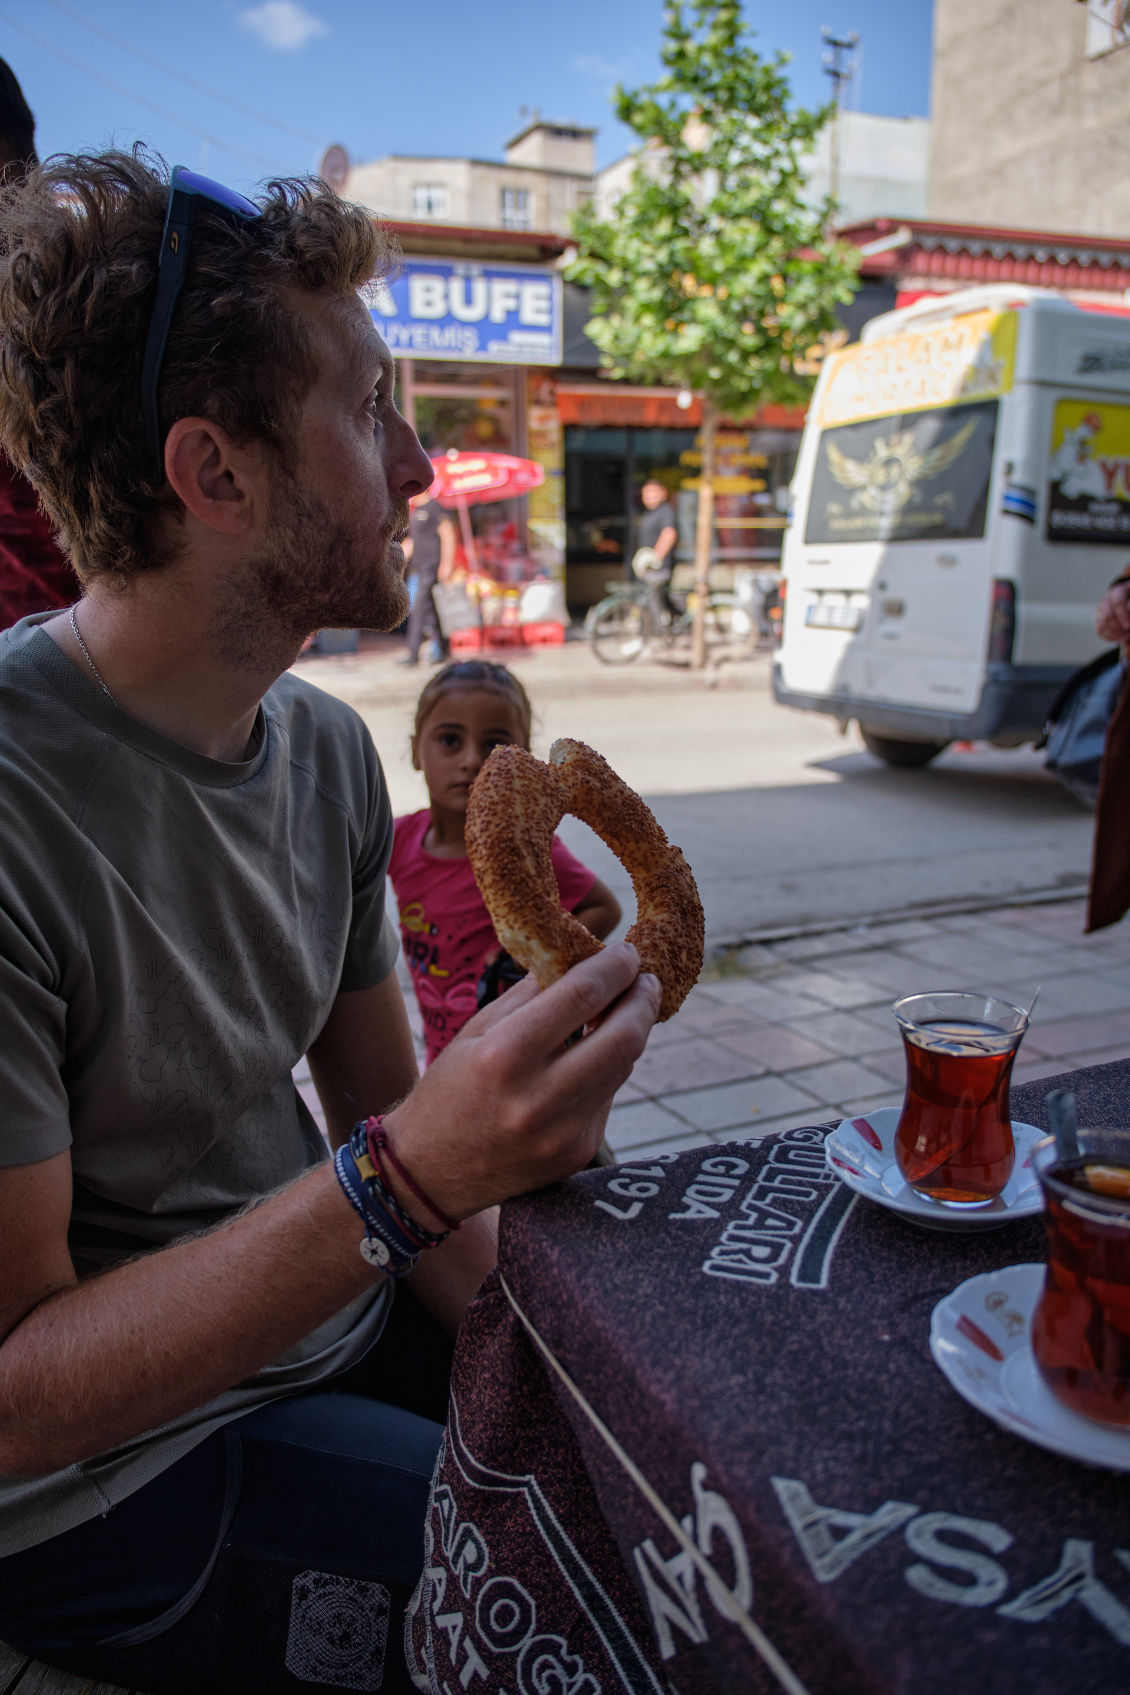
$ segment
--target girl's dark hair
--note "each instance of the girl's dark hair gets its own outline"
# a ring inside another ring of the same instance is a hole
[[[413,728],[413,738],[417,736],[431,710],[444,693],[453,688],[489,688],[508,695],[518,710],[522,726],[522,746],[529,750],[532,719],[532,705],[521,681],[505,666],[484,660],[453,661],[431,677],[421,692],[417,704]]]

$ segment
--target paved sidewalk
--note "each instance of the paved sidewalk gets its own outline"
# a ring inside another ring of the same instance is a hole
[[[905,1071],[902,1046],[889,1008],[900,994],[941,989],[979,989],[1027,1005],[1039,984],[1041,994],[1013,1076],[1017,1083],[1130,1056],[1130,921],[1085,939],[1081,900],[841,931],[747,948],[696,987],[674,1020],[656,1028],[630,1082],[621,1090],[610,1118],[608,1140],[624,1160],[716,1142],[759,1138],[773,1131],[901,1103]],[[322,1121],[305,1063],[296,1074],[303,1094]],[[405,979],[409,1015],[422,1057],[418,1009]]]
[[[658,1027],[611,1115],[608,1141],[625,1160],[719,1141],[751,1140],[794,1126],[901,1104],[906,1068],[890,1005],[903,993],[975,988],[1027,1006],[1039,985],[1040,997],[1013,1074],[1016,1084],[1130,1055],[1130,923],[1083,938],[1083,902],[1069,901],[858,929],[746,948],[735,958],[733,971],[702,981],[670,1024]]]

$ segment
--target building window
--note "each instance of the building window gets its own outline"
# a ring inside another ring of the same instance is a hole
[[[501,191],[501,222],[503,228],[515,230],[530,230],[533,226],[532,194],[524,189],[504,188]]]
[[[449,209],[449,195],[446,186],[435,184],[416,184],[413,189],[413,212],[416,217],[438,219],[447,217]]]

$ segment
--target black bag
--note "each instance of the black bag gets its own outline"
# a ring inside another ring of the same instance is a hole
[[[1097,799],[1102,759],[1107,730],[1120,696],[1125,673],[1119,647],[1105,652],[1077,671],[1066,682],[1050,708],[1044,738],[1037,745],[1046,747],[1046,767],[1082,802],[1093,809]]]

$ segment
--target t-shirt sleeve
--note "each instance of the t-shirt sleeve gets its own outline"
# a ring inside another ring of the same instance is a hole
[[[366,767],[367,803],[365,826],[352,874],[352,915],[339,985],[339,991],[363,990],[383,982],[395,967],[400,944],[396,925],[386,911],[386,876],[393,845],[393,819],[383,772],[373,742],[365,730],[362,749]]]
[[[596,880],[595,873],[588,868],[555,835],[551,851],[551,862],[557,883],[562,906],[568,911],[574,911],[590,892]]]
[[[71,1145],[70,1108],[62,1074],[65,1051],[66,1005],[50,986],[53,972],[26,928],[17,922],[6,904],[0,903],[0,1101],[0,1168],[45,1161]]]

